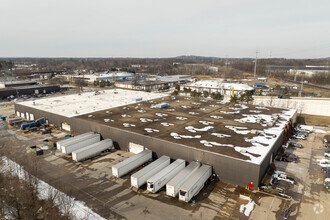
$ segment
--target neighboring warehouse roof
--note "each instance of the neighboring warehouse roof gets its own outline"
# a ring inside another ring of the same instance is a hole
[[[254,90],[254,88],[246,84],[232,83],[226,83],[221,80],[201,80],[203,81],[198,81],[188,85],[187,86],[195,87],[210,88],[219,89],[223,88],[224,89],[229,90],[233,88],[237,91],[249,91]]]
[[[38,83],[34,81],[30,81],[23,80],[19,81],[1,81],[0,84],[3,84],[9,87],[14,86],[25,85],[29,85],[36,84]]]
[[[109,126],[118,128],[184,145],[247,161],[257,164],[261,163],[271,148],[277,141],[285,126],[291,118],[295,116],[296,110],[273,108],[269,108],[244,104],[236,104],[208,99],[184,97],[164,97],[156,100],[152,100],[100,111],[78,116],[77,118],[91,121]],[[168,102],[170,107],[162,109],[158,108],[153,108],[155,104]],[[276,122],[272,118],[277,118]]]
[[[95,92],[89,92],[78,94],[55,97],[44,99],[40,99],[32,101],[20,102],[19,104],[30,107],[40,109],[56,114],[68,117],[73,117],[79,115],[97,111],[116,107],[138,102],[142,97],[142,100],[148,100],[163,97],[167,95],[159,93],[151,93],[139,91],[135,91],[116,89],[114,90],[106,90]]]
[[[12,88],[20,90],[18,89],[35,89],[42,88],[55,87],[59,87],[59,85],[51,84],[35,84],[37,85],[32,85],[16,86],[12,87]]]

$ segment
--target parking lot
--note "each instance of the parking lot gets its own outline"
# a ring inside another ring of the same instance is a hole
[[[58,130],[51,134],[42,135],[36,132],[25,134],[12,128],[7,128],[4,123],[0,130],[0,147],[9,158],[23,165],[25,169],[37,175],[41,179],[78,200],[82,201],[96,212],[107,219],[281,219],[286,209],[291,208],[293,211],[289,219],[326,219],[330,214],[328,210],[330,206],[329,191],[323,187],[324,176],[321,172],[321,168],[317,163],[317,159],[323,159],[324,149],[322,141],[323,133],[311,133],[306,140],[298,141],[305,147],[301,149],[289,147],[288,151],[297,155],[300,159],[298,163],[275,161],[277,169],[285,172],[296,180],[297,184],[293,185],[281,183],[281,187],[286,188],[286,194],[292,196],[292,200],[260,192],[249,191],[244,188],[218,181],[210,182],[191,203],[180,202],[177,198],[166,197],[164,189],[155,195],[147,191],[145,186],[137,192],[130,188],[129,174],[118,180],[111,176],[111,166],[133,154],[118,150],[81,163],[75,163],[68,157],[50,147],[43,156],[36,156],[28,150],[29,146],[39,144],[45,139],[61,139],[67,134]],[[251,197],[255,204],[251,213],[247,216],[241,212],[241,205],[247,204],[247,200],[240,198],[240,194]],[[11,105],[1,107],[1,113],[6,114],[14,112]]]

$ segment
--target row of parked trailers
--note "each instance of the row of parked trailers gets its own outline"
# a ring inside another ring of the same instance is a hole
[[[45,124],[45,118],[40,118],[36,120],[30,121],[26,121],[25,119],[13,117],[8,117],[6,119],[9,125],[16,127],[20,127],[22,131],[28,128],[38,127],[44,124]]]
[[[57,149],[62,151],[63,153],[68,154],[72,154],[72,159],[77,162],[82,161],[88,158],[98,155],[104,151],[109,149],[113,149],[113,141],[110,139],[106,139],[101,141],[101,137],[100,134],[97,134],[93,132],[89,132],[82,134],[71,138],[60,141],[56,143]]]
[[[186,168],[186,160],[178,159],[171,163],[170,157],[166,156],[162,156],[137,172],[131,175],[131,186],[135,188],[139,188],[145,184],[147,184],[147,190],[153,193],[157,192],[162,188],[166,186],[166,194],[173,197],[177,197],[179,194],[179,199],[183,201],[189,202],[192,198],[198,194],[212,174],[212,167],[208,165],[195,161],[191,162]],[[147,162],[152,160],[152,151],[148,150],[145,150],[113,166],[112,171],[113,176],[117,177],[121,177],[139,167]]]

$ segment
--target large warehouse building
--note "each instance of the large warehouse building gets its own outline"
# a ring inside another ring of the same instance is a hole
[[[123,90],[107,90],[100,92],[91,92],[87,93],[23,102],[15,104],[16,115],[33,115],[34,118],[45,117],[49,122],[75,133],[81,133],[90,131],[99,132],[103,138],[110,138],[114,141],[116,148],[124,150],[139,150],[136,148],[147,148],[153,151],[156,157],[167,155],[174,159],[181,158],[189,162],[196,160],[212,165],[220,180],[238,185],[245,186],[249,183],[259,184],[262,178],[273,160],[276,153],[288,136],[296,117],[296,110],[275,108],[269,108],[244,104],[238,104],[208,99],[184,97],[179,96],[175,97],[157,93],[151,93]]]

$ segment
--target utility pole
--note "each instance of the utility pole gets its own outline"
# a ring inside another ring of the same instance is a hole
[[[256,78],[256,73],[257,65],[258,51],[256,51],[256,57],[255,61],[254,74],[254,78]]]

